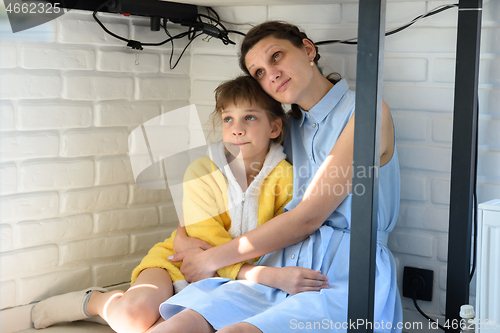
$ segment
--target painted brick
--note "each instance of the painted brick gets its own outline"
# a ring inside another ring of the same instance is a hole
[[[482,18],[483,22],[489,22],[496,23],[500,22],[500,5],[498,2],[494,1],[489,1],[485,3],[484,2],[483,10],[484,12]]]
[[[486,202],[487,201],[500,198],[500,185],[490,183],[479,183],[478,181],[477,191],[478,203]]]
[[[227,6],[223,6],[219,7],[214,7],[215,11],[219,14],[220,17],[229,22],[246,23],[258,24],[268,20],[268,7],[264,6],[235,6],[231,7]]]
[[[27,246],[52,242],[57,243],[66,240],[91,234],[93,226],[92,221],[92,216],[89,214],[83,214],[81,215],[69,216],[61,218],[22,222],[15,225],[15,234],[16,244],[23,246]]]
[[[500,146],[500,119],[493,119],[489,120],[479,120],[478,136],[478,140],[479,144],[494,146]]]
[[[3,161],[10,160],[14,160],[31,158],[50,157],[54,157],[58,155],[59,149],[59,139],[58,135],[53,133],[31,134],[22,134],[21,133],[14,135],[2,135],[2,139],[0,141],[0,155]]]
[[[131,236],[131,253],[142,253],[146,254],[153,245],[163,241],[168,238],[169,238],[173,230],[167,229],[169,230],[159,230],[154,232],[139,234],[135,234]]]
[[[191,55],[184,53],[179,61],[180,51],[174,51],[174,55],[172,57],[172,61],[170,61],[170,52],[163,53],[161,56],[161,72],[169,74],[189,75],[192,62]],[[171,69],[174,65],[176,68]]]
[[[165,113],[179,109],[191,104],[187,101],[166,101],[162,103],[161,114],[165,114]],[[167,119],[170,121],[167,123],[161,123],[162,125],[166,125],[174,127],[177,126],[188,126],[190,122],[190,117],[187,113],[185,117],[176,117],[173,119]],[[196,108],[199,116],[200,116],[200,106],[196,104]]]
[[[232,78],[242,74],[241,70],[238,63],[238,58],[235,54],[234,56],[228,55],[217,55],[201,54],[193,55],[192,67],[191,69],[193,77],[197,78],[201,76],[226,77]]]
[[[195,53],[204,53],[208,52],[219,53],[224,53],[234,55],[239,51],[239,47],[244,37],[237,34],[230,34],[229,37],[236,45],[227,44],[229,45],[224,45],[222,41],[218,39],[209,37],[205,35],[202,35],[194,40],[190,46],[192,54]],[[237,30],[241,32],[246,33],[250,28],[250,26],[238,26],[233,30]],[[247,19],[239,22],[247,22],[251,16],[247,16]],[[178,48],[176,40],[175,44],[176,48]],[[251,20],[254,20],[253,16]],[[231,25],[226,25],[227,27]]]
[[[500,27],[485,27],[481,29],[481,41],[482,41],[480,50],[481,54],[490,53],[500,53],[500,46],[498,42],[500,39]]]
[[[444,208],[424,206],[418,206],[401,204],[400,209],[399,216],[397,224],[399,227],[416,228],[433,231],[444,232],[448,232],[449,222],[449,212],[448,208]]]
[[[0,103],[0,131],[4,131],[13,130],[15,129],[15,115],[14,108],[9,104],[4,103]]]
[[[80,75],[68,75],[64,77],[64,87],[63,98],[71,100],[81,100],[96,101],[120,99],[131,99],[133,96],[134,88],[133,79],[129,77],[84,76]]]
[[[455,53],[456,49],[456,38],[449,38],[457,33],[455,28],[434,27],[425,28],[416,26],[412,27],[411,34],[407,32],[398,33],[391,36],[385,40],[385,52],[404,52],[427,53]]]
[[[13,235],[12,228],[10,225],[0,225],[0,251],[4,251],[11,248],[12,246]]]
[[[0,285],[0,296],[1,294],[0,303],[0,309],[4,309],[8,308],[13,307],[16,305],[16,282],[11,280],[12,281],[1,282]]]
[[[39,46],[26,46],[21,48],[20,53],[20,66],[29,69],[51,69],[74,70],[91,70],[95,68],[95,55],[93,50],[85,49],[64,48],[58,45],[55,47],[51,47],[46,45],[42,46],[38,45]]]
[[[64,294],[70,292],[84,289],[92,286],[90,267],[61,271],[55,271],[51,273],[36,276],[22,279],[20,281],[20,300],[21,304],[28,304],[32,302],[45,299],[54,296]]]
[[[448,238],[446,237],[439,237],[437,240],[437,259],[442,262],[447,262],[448,246]]]
[[[97,126],[138,126],[155,117],[160,115],[160,105],[156,104],[112,102],[99,103],[96,109],[96,122]]]
[[[59,212],[59,198],[58,193],[49,192],[47,193],[27,194],[19,195],[3,196],[0,202],[0,214],[2,222],[13,220],[23,220],[37,218],[37,219],[54,217]]]
[[[135,50],[124,50],[122,51],[102,51],[99,53],[97,69],[101,71],[131,72],[146,72],[157,73],[160,68],[160,57],[158,54],[152,53],[139,52],[138,59],[137,58],[137,54]]]
[[[162,203],[166,203],[172,201],[170,191],[166,190],[151,190],[142,188],[136,185],[130,185],[130,199],[129,204]]]
[[[453,108],[454,92],[452,88],[434,87],[429,87],[396,85],[384,85],[384,100],[389,104],[391,108],[404,110],[431,111],[452,112]]]
[[[165,33],[163,29],[159,31],[151,31],[150,26],[150,22],[149,18],[139,17],[134,17],[131,26],[132,35],[132,39],[140,41],[144,43],[157,43],[162,42],[169,38]],[[187,30],[187,29],[178,25],[169,22],[167,25],[168,30],[172,36],[178,35],[178,34]],[[171,48],[171,43],[169,42],[159,46],[145,46],[145,49],[158,50],[159,48],[163,52],[170,52]],[[186,46],[188,42],[187,38],[180,39],[174,39],[174,48],[177,50],[182,50]]]
[[[341,5],[337,4],[330,4],[326,5],[318,4],[306,5],[289,5],[269,6],[269,20],[283,20],[288,22],[292,22],[296,25],[306,24],[310,24],[312,18],[308,15],[304,15],[304,13],[314,13],[314,22],[327,22],[330,24],[334,24],[341,23]]]
[[[145,100],[154,100],[177,99],[181,99],[188,100],[190,91],[190,80],[187,78],[178,78],[144,77],[142,78],[138,78],[136,82],[137,86],[137,90],[136,99]]]
[[[389,240],[389,245],[392,251],[395,252],[409,254],[415,256],[419,256],[423,257],[432,258],[433,256],[433,237],[429,235],[418,234],[406,232],[404,233],[397,231],[393,231]]]
[[[438,117],[440,118],[434,118],[432,122],[432,136],[434,141],[451,143],[453,134],[453,122],[451,117],[444,118]]]
[[[69,131],[63,135],[63,139],[62,156],[68,157],[81,156],[110,155],[126,154],[128,150],[128,131],[123,129],[114,129],[98,130],[94,129],[92,130],[87,130]]]
[[[448,180],[435,179],[432,181],[431,188],[431,199],[433,203],[442,204],[449,204],[450,196],[450,181]]]
[[[500,57],[495,59],[482,59],[480,63],[480,82],[490,84],[500,84]]]
[[[10,41],[25,42],[50,42],[54,42],[56,37],[56,24],[55,20],[53,20],[22,31],[17,32],[13,35],[11,27],[9,24],[2,24],[0,27],[0,39],[4,42]],[[7,17],[5,16],[5,12],[3,10],[2,15],[7,21]]]
[[[35,104],[19,104],[17,109],[20,129],[27,130],[56,129],[81,128],[90,127],[92,124],[92,107],[88,105],[79,105],[59,103],[55,104],[45,105]]]
[[[131,273],[136,266],[140,263],[140,259],[135,260],[115,263],[109,263],[94,265],[93,268],[93,280],[95,285],[102,286],[108,286],[123,282],[127,282],[131,280]]]
[[[480,114],[500,114],[500,108],[496,107],[500,104],[500,89],[479,89],[479,110]]]
[[[388,24],[386,28],[387,30],[393,27],[395,25],[388,25],[391,23],[404,23],[408,22],[412,20],[416,17],[426,12],[425,1],[421,1],[419,2],[388,2],[386,10],[386,23]],[[359,8],[358,4],[342,4],[344,21],[348,23],[358,23],[358,12]]]
[[[427,192],[426,179],[425,177],[420,177],[401,175],[401,199],[420,201],[426,201]]]
[[[15,164],[0,164],[0,194],[6,194],[13,193],[17,191],[17,168]]]
[[[500,152],[482,152],[479,154],[478,165],[478,172],[481,176],[496,177],[500,177]]]
[[[153,153],[156,159],[164,155],[168,155],[172,153],[177,153],[181,150],[189,149],[189,129],[180,127],[156,126],[147,126],[146,131],[150,145],[153,149]],[[129,150],[130,154],[140,154],[145,152],[141,148],[144,141],[142,134],[139,141],[135,136],[131,136],[131,141],[129,145]]]
[[[48,245],[39,247],[25,248],[25,249],[7,252],[3,252],[0,258],[0,267],[2,267],[1,276],[2,274],[2,280],[8,277],[14,276],[18,276],[22,274],[35,272],[39,270],[50,268],[57,266],[58,260],[58,250],[56,245]]]
[[[383,76],[385,82],[392,81],[422,82],[427,80],[427,73],[428,61],[424,58],[410,58],[408,57],[404,58],[386,57],[384,60],[384,72]],[[356,80],[356,57],[350,57],[348,64],[348,78],[352,80]]]
[[[448,172],[451,170],[451,149],[447,148],[443,148],[419,146],[413,146],[399,145],[398,148],[399,161],[401,166],[409,168]]]
[[[191,94],[191,100],[197,102],[202,101],[206,102],[210,102],[214,101],[214,91],[221,82],[223,80],[201,80],[195,79],[193,82]]]
[[[22,189],[27,191],[49,189],[84,187],[88,187],[94,185],[94,164],[92,160],[87,160],[65,161],[56,160],[39,163],[30,163],[22,164],[20,168],[20,185]]]
[[[110,185],[124,183],[129,183],[134,181],[134,179],[129,157],[119,157],[115,158],[103,158],[95,160],[96,170],[96,185]]]
[[[332,29],[324,27],[322,28],[313,28],[307,29],[307,33],[308,37],[315,42],[323,41],[328,40],[342,40],[349,39],[357,37],[357,26],[346,27],[342,26],[335,27],[335,33],[332,37]],[[328,45],[324,45],[320,47],[320,53],[345,54],[356,54],[356,45],[334,44],[330,44]]]
[[[96,238],[85,240],[70,242],[60,246],[61,264],[65,264],[85,260],[94,260],[100,258],[104,258],[129,254],[129,241],[128,236],[124,235],[125,236],[120,236],[100,238]]]
[[[28,74],[25,72],[7,72],[2,74],[1,81],[0,99],[36,99],[57,98],[61,96],[61,80],[59,76],[47,74]]]
[[[121,208],[126,205],[128,197],[128,187],[125,185],[117,185],[119,186],[96,187],[89,189],[67,191],[61,195],[61,206],[63,212],[75,212],[73,213],[81,212],[105,210],[106,209]]]
[[[170,227],[177,228],[177,227],[179,220],[173,203],[165,205],[163,205],[159,206],[160,224],[165,225],[172,226]]]
[[[343,78],[346,72],[345,65],[345,61],[343,57],[337,55],[324,52],[320,52],[321,57],[318,63],[325,76],[331,73],[339,73]]]
[[[432,66],[432,79],[437,82],[452,83],[455,81],[455,72],[456,60],[453,58],[438,58],[433,61]]]
[[[210,118],[211,113],[214,111],[215,107],[215,101],[213,104],[209,105],[203,105],[197,104],[197,109],[201,124],[204,129],[209,131],[210,132],[214,132],[214,131],[222,133],[221,128],[221,124],[215,124],[217,125],[214,130],[213,122]],[[222,140],[222,136],[220,139],[215,139],[213,140],[218,141]]]
[[[403,113],[399,113],[396,115],[393,111],[393,118],[395,127],[396,137],[399,140],[409,140],[414,141],[421,140],[425,140],[427,136],[427,118],[424,116],[418,116],[406,115]]]
[[[10,45],[2,43],[0,46],[0,68],[12,68],[17,67],[17,50],[15,45]]]
[[[82,44],[113,45],[125,46],[125,42],[119,40],[108,34],[93,20],[82,20],[65,16],[57,21],[58,23],[58,40],[63,43]],[[126,24],[118,23],[112,23],[105,19],[103,22],[108,29],[116,34],[125,38],[128,38],[128,27]]]
[[[111,211],[102,212],[95,215],[95,232],[99,233],[120,230],[149,227],[158,225],[159,221],[158,213],[155,207],[148,207],[150,208],[136,209],[130,209]]]
[[[447,271],[447,268],[445,267],[443,267],[439,270],[438,275],[438,279],[439,283],[438,285],[441,290],[446,290]]]

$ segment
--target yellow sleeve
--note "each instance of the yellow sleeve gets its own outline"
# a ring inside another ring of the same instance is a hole
[[[278,177],[278,185],[281,191],[276,191],[275,206],[275,211],[274,216],[278,216],[282,213],[285,206],[292,200],[293,196],[293,166],[284,159],[277,167],[281,168],[281,170],[274,170],[282,172],[282,177]]]
[[[227,186],[221,172],[217,170],[212,171],[211,166],[207,160],[204,160],[205,163],[193,163],[187,171],[184,179],[183,190],[183,204],[184,218],[187,234],[191,237],[196,237],[209,243],[214,246],[220,245],[233,239],[228,233],[231,223],[227,209]],[[226,278],[235,279],[243,263],[238,263],[217,270],[219,275]]]

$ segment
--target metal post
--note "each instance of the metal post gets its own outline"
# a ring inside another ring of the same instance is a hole
[[[357,64],[355,128],[354,141],[353,170],[364,169],[371,177],[357,178],[353,171],[353,186],[349,281],[348,318],[349,323],[361,320],[373,324],[374,313],[375,267],[378,214],[378,171],[380,163],[380,141],[382,106],[382,83],[386,0],[359,0]],[[349,325],[349,332],[372,332],[374,327],[366,326],[359,326],[354,329]],[[368,170],[377,170],[369,174]]]
[[[478,118],[477,101],[482,7],[482,0],[460,0],[459,7],[456,64],[455,94],[454,103],[453,134],[450,199],[447,281],[446,306],[446,318],[447,332],[459,332],[459,327],[452,325],[460,320],[459,314],[460,306],[469,303],[469,287],[473,206],[473,197],[475,170],[475,156],[477,148],[477,142],[476,138]]]

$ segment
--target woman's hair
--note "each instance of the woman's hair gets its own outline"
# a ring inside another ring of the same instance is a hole
[[[244,75],[222,83],[215,89],[215,96],[216,102],[215,109],[210,116],[214,129],[221,124],[222,120],[221,113],[227,108],[233,105],[235,106],[244,101],[251,103],[255,103],[265,111],[267,116],[270,121],[274,121],[278,118],[282,120],[282,127],[281,132],[278,137],[271,140],[279,145],[284,141],[286,126],[287,128],[287,117],[281,103],[274,99],[266,93],[255,79],[248,75]]]
[[[314,46],[314,43],[305,33],[300,31],[298,27],[283,21],[268,21],[252,28],[246,35],[242,43],[239,56],[239,63],[240,67],[246,74],[251,75],[246,67],[245,58],[250,49],[256,45],[261,40],[267,37],[271,36],[277,39],[289,40],[296,47],[301,48],[304,46],[303,39],[308,39]],[[292,115],[299,120],[302,117],[299,106],[296,104],[292,104]],[[334,84],[340,81],[341,77],[339,73],[331,73],[326,78]],[[315,44],[316,55],[313,61],[317,65],[320,58],[317,46]]]

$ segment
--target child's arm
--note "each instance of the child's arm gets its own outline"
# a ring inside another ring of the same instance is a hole
[[[282,290],[291,295],[306,291],[319,291],[322,289],[328,288],[328,276],[320,273],[320,271],[316,271],[302,267],[279,267],[257,266],[248,264],[244,264],[238,274],[237,279],[243,279]]]

